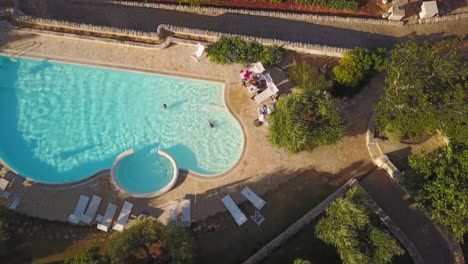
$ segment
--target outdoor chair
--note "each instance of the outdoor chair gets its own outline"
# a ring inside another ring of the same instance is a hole
[[[205,49],[205,46],[201,45],[203,44],[197,43],[197,47],[194,53],[191,57],[193,60],[197,62],[200,61],[202,55]]]

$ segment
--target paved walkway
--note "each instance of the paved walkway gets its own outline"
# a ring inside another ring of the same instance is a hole
[[[234,14],[224,14],[216,16],[166,10],[113,5],[99,5],[88,3],[80,3],[68,0],[44,0],[40,1],[31,1],[24,9],[25,13],[39,17],[108,26],[121,27],[154,32],[159,24],[167,24],[207,30],[269,38],[347,48],[353,48],[357,46],[373,48],[378,47],[389,47],[404,39],[409,35],[415,32],[422,38],[438,39],[453,35],[468,34],[468,19],[439,24],[417,25],[402,27],[397,26],[331,22],[325,23],[296,21],[266,17]]]
[[[407,193],[382,170],[376,170],[361,180],[360,184],[372,197],[377,203],[388,215],[392,220],[406,235],[415,246],[423,258],[425,264],[441,264],[439,263],[449,264],[453,263],[453,257],[444,239],[440,233],[429,218],[422,214],[418,209],[411,207],[411,202],[406,199]]]

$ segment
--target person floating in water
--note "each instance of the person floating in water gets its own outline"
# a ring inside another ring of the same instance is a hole
[[[213,128],[214,126],[214,122],[211,120],[209,120],[209,124],[210,128]]]
[[[163,109],[167,109],[167,105],[165,104],[163,104],[162,107]]]

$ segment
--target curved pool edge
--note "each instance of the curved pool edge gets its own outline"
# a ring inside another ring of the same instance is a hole
[[[179,169],[187,172],[189,177],[199,180],[213,180],[223,178],[228,174],[238,167],[245,158],[246,153],[247,141],[246,130],[245,125],[241,118],[233,111],[226,98],[228,97],[227,91],[227,87],[231,88],[231,85],[224,81],[223,94],[223,102],[227,111],[238,124],[239,124],[241,131],[243,139],[242,151],[241,152],[238,159],[236,161],[231,167],[224,171],[219,173],[213,174],[207,174],[199,173],[189,169],[183,168]]]
[[[175,159],[171,155],[164,151],[158,148],[158,154],[168,159],[171,163],[173,167],[174,171],[171,181],[164,187],[156,191],[148,193],[137,193],[131,192],[125,189],[120,185],[116,179],[116,169],[121,160],[129,156],[134,154],[134,149],[130,149],[123,152],[117,156],[110,170],[110,175],[111,175],[110,179],[113,184],[119,191],[129,195],[136,198],[151,198],[159,196],[167,192],[173,188],[177,182],[179,175],[179,168],[177,163]]]
[[[179,71],[159,70],[155,70],[151,68],[135,66],[130,66],[122,64],[103,62],[91,60],[82,60],[59,56],[46,56],[30,53],[15,57],[20,57],[32,59],[45,60],[61,63],[66,63],[78,65],[112,69],[117,69],[135,72],[141,72],[150,74],[167,75],[188,79],[201,80],[223,83],[223,102],[228,112],[236,121],[240,126],[242,134],[243,140],[242,152],[236,162],[229,168],[222,172],[214,174],[204,174],[193,171],[189,169],[181,168],[179,169],[188,172],[188,177],[201,180],[212,180],[219,179],[224,177],[238,167],[241,162],[245,159],[247,143],[246,126],[240,117],[232,109],[230,105],[227,101],[227,90],[232,88],[232,84],[228,83],[225,79],[210,77],[203,75],[182,73]],[[60,183],[50,183],[38,181],[18,173],[11,168],[7,163],[0,159],[0,161],[4,164],[17,175],[35,184],[51,187],[64,188],[79,186],[100,178],[102,176],[106,176],[105,172],[112,171],[108,168],[104,168],[86,177],[75,181]],[[7,52],[0,51],[0,55],[7,56],[15,56]],[[113,182],[112,175],[109,180]]]

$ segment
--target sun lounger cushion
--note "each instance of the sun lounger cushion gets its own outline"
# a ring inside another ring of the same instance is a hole
[[[109,203],[105,212],[102,220],[101,223],[97,225],[97,229],[102,230],[100,231],[108,232],[110,225],[111,227],[112,221],[113,219],[117,209],[117,207],[115,204]]]
[[[85,195],[80,195],[79,199],[77,203],[74,211],[73,214],[70,215],[68,219],[69,222],[74,224],[78,224],[79,220],[82,218],[86,208],[89,201],[89,197]]]
[[[242,195],[248,200],[259,210],[264,206],[266,202],[262,199],[248,187],[245,187],[241,192]]]
[[[245,215],[238,207],[233,200],[230,195],[226,195],[223,199],[222,197],[222,201],[225,206],[231,214],[234,219],[239,226],[246,222],[247,221],[247,217]]]
[[[186,199],[187,200],[183,200],[180,202],[181,206],[181,226],[188,227],[192,226],[191,225],[191,204],[190,200]]]
[[[168,212],[168,216],[167,221],[168,223],[172,223],[177,224],[178,212],[178,208],[179,204],[178,202],[174,202],[176,203],[171,204],[167,210]]]
[[[113,227],[114,230],[122,232],[124,228],[127,223],[131,213],[131,211],[133,207],[133,203],[132,203],[125,201],[123,206],[117,219],[116,222]]]
[[[81,216],[81,221],[83,221],[85,223],[90,224],[92,220],[93,220],[95,216],[99,206],[102,200],[102,198],[98,196],[94,195],[93,196],[86,211],[82,217]]]
[[[9,181],[2,178],[0,178],[0,191],[5,191],[7,188],[10,182]]]
[[[12,202],[9,207],[9,209],[13,209],[12,210],[16,209],[20,202],[22,197],[22,194],[14,194]]]

